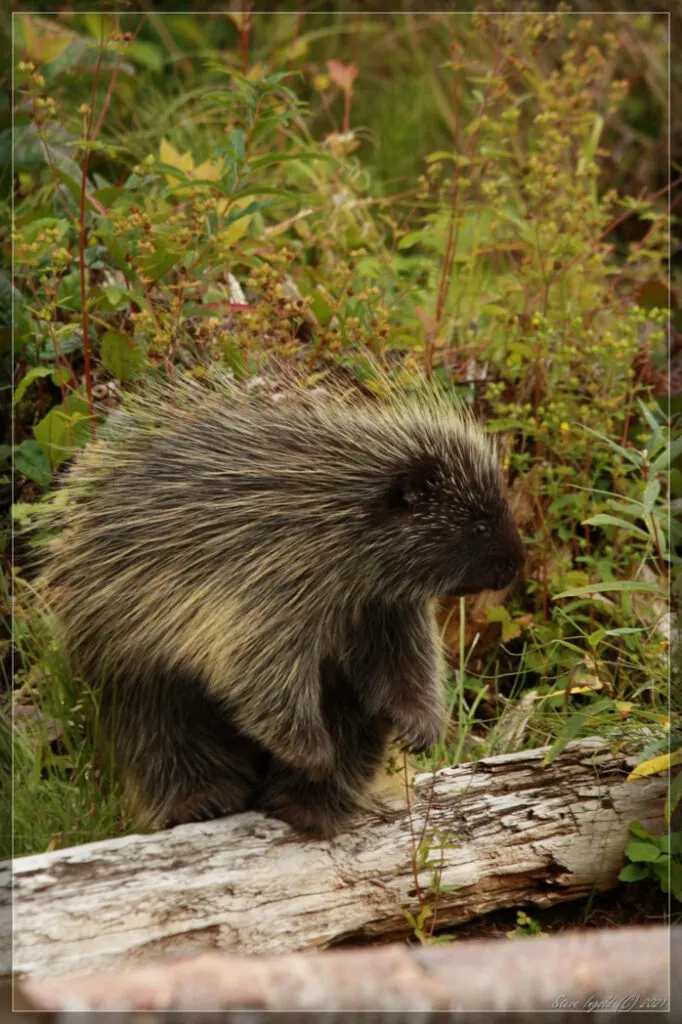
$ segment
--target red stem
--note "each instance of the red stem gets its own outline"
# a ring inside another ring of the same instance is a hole
[[[91,139],[92,126],[95,102],[104,47],[104,22],[102,18],[102,33],[100,41],[100,47],[93,80],[90,105],[84,135],[85,149],[81,171],[81,186],[79,220],[79,256],[81,311],[84,354],[84,372],[88,405],[90,416],[94,418],[94,404],[92,390],[92,381],[90,349],[86,303],[87,296],[85,262],[85,248],[86,236],[85,217],[87,174],[90,150],[88,144]]]
[[[408,820],[410,829],[412,849],[411,863],[416,893],[421,911],[424,907],[424,900],[419,883],[418,875],[417,862],[418,851],[410,801],[409,788],[409,775],[408,768],[407,755],[404,751],[403,758],[404,781]]]
[[[116,65],[111,76],[103,107],[92,136],[92,141],[95,141],[98,137],[104,121],[112,96],[114,87],[119,71],[122,59],[122,53],[119,53]],[[147,17],[147,14],[143,14],[133,35],[128,44],[135,42]]]
[[[303,0],[299,0],[293,36],[293,43],[296,43],[299,37],[302,22],[304,15],[303,4]]]
[[[242,62],[242,73],[246,76],[248,72],[248,53],[251,30],[251,15],[248,0],[242,0],[241,7],[242,19],[240,31],[240,38]]]
[[[343,133],[348,133],[350,129],[350,114],[352,95],[352,87],[351,87],[344,90],[344,105],[343,128],[342,126]]]

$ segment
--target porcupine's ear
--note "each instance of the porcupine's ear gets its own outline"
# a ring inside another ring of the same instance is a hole
[[[429,457],[421,456],[416,459],[405,469],[398,469],[386,492],[386,504],[390,511],[410,511],[429,498],[436,488],[439,470],[437,462]]]

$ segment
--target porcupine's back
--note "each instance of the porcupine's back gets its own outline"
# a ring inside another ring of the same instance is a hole
[[[344,605],[358,605],[370,596],[417,590],[426,597],[446,592],[466,554],[448,534],[451,524],[474,506],[497,511],[501,499],[494,454],[479,428],[434,395],[377,406],[322,399],[281,401],[241,396],[230,382],[210,389],[191,383],[145,390],[118,415],[103,440],[81,455],[66,484],[69,500],[60,517],[67,523],[45,576],[56,596],[68,644],[90,674],[158,655],[168,665],[186,665],[212,676],[262,652],[264,629],[281,644],[302,629],[334,635]],[[419,539],[415,534],[414,509],[419,518]]]

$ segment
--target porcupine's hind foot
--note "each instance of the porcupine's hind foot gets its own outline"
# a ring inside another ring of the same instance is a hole
[[[113,707],[106,716],[112,723],[115,754],[124,779],[127,800],[135,818],[141,826],[154,829],[174,826],[182,823],[211,819],[245,810],[252,806],[257,782],[268,769],[271,757],[261,746],[241,734],[218,705],[203,693],[199,681],[179,673],[160,672],[151,681],[149,675],[135,686],[128,685],[117,716]],[[155,732],[149,733],[149,722],[154,721]]]
[[[352,825],[354,817],[362,813],[369,813],[383,820],[390,820],[395,816],[396,794],[375,784],[379,780],[385,752],[384,743],[374,741],[351,763],[348,756],[341,773],[320,782],[314,782],[301,775],[293,774],[290,767],[274,762],[266,776],[265,782],[254,806],[271,816],[286,822],[300,833],[314,839],[330,839]]]
[[[323,709],[325,721],[334,746],[334,760],[324,778],[313,779],[306,773],[274,758],[260,785],[254,806],[292,825],[297,831],[312,838],[327,839],[337,834],[347,826],[355,814],[365,810],[375,810],[376,801],[370,795],[371,784],[384,762],[391,725],[387,718],[367,716],[361,704],[356,689],[338,665],[328,661],[321,665]]]
[[[255,806],[270,816],[286,822],[301,834],[314,839],[328,839],[339,833],[345,825],[360,808],[352,793],[342,790],[336,781],[313,782],[302,776],[296,776],[287,765],[274,770],[267,779],[262,792],[257,798]]]

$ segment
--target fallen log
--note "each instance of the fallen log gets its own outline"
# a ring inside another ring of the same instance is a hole
[[[169,1013],[185,1012],[193,1022],[197,1012],[238,1010],[288,1012],[368,1011],[407,1014],[420,1013],[420,1022],[442,1012],[496,1013],[552,1011],[552,1019],[575,1021],[575,1015],[590,1015],[591,1019],[636,1012],[670,1011],[671,960],[682,958],[682,929],[640,928],[586,932],[582,931],[532,939],[467,941],[435,948],[403,945],[311,955],[294,954],[249,957],[217,953],[114,973],[57,980],[32,979],[22,985],[20,993],[34,1009],[66,1012],[119,1011],[155,1011],[154,1020],[179,1021]]]
[[[613,755],[601,740],[570,743],[559,759],[543,769],[545,748],[492,758],[416,777],[408,809],[395,807],[384,818],[366,816],[332,842],[304,841],[283,824],[252,812],[148,835],[134,835],[23,858],[14,861],[14,969],[16,976],[53,976],[116,969],[169,954],[191,955],[205,950],[262,953],[317,949],[358,939],[390,940],[409,936],[423,906],[441,929],[503,907],[522,905],[545,907],[616,885],[630,822],[636,818],[651,832],[664,831],[663,805],[667,779],[654,777],[626,782],[632,763],[622,755]]]

